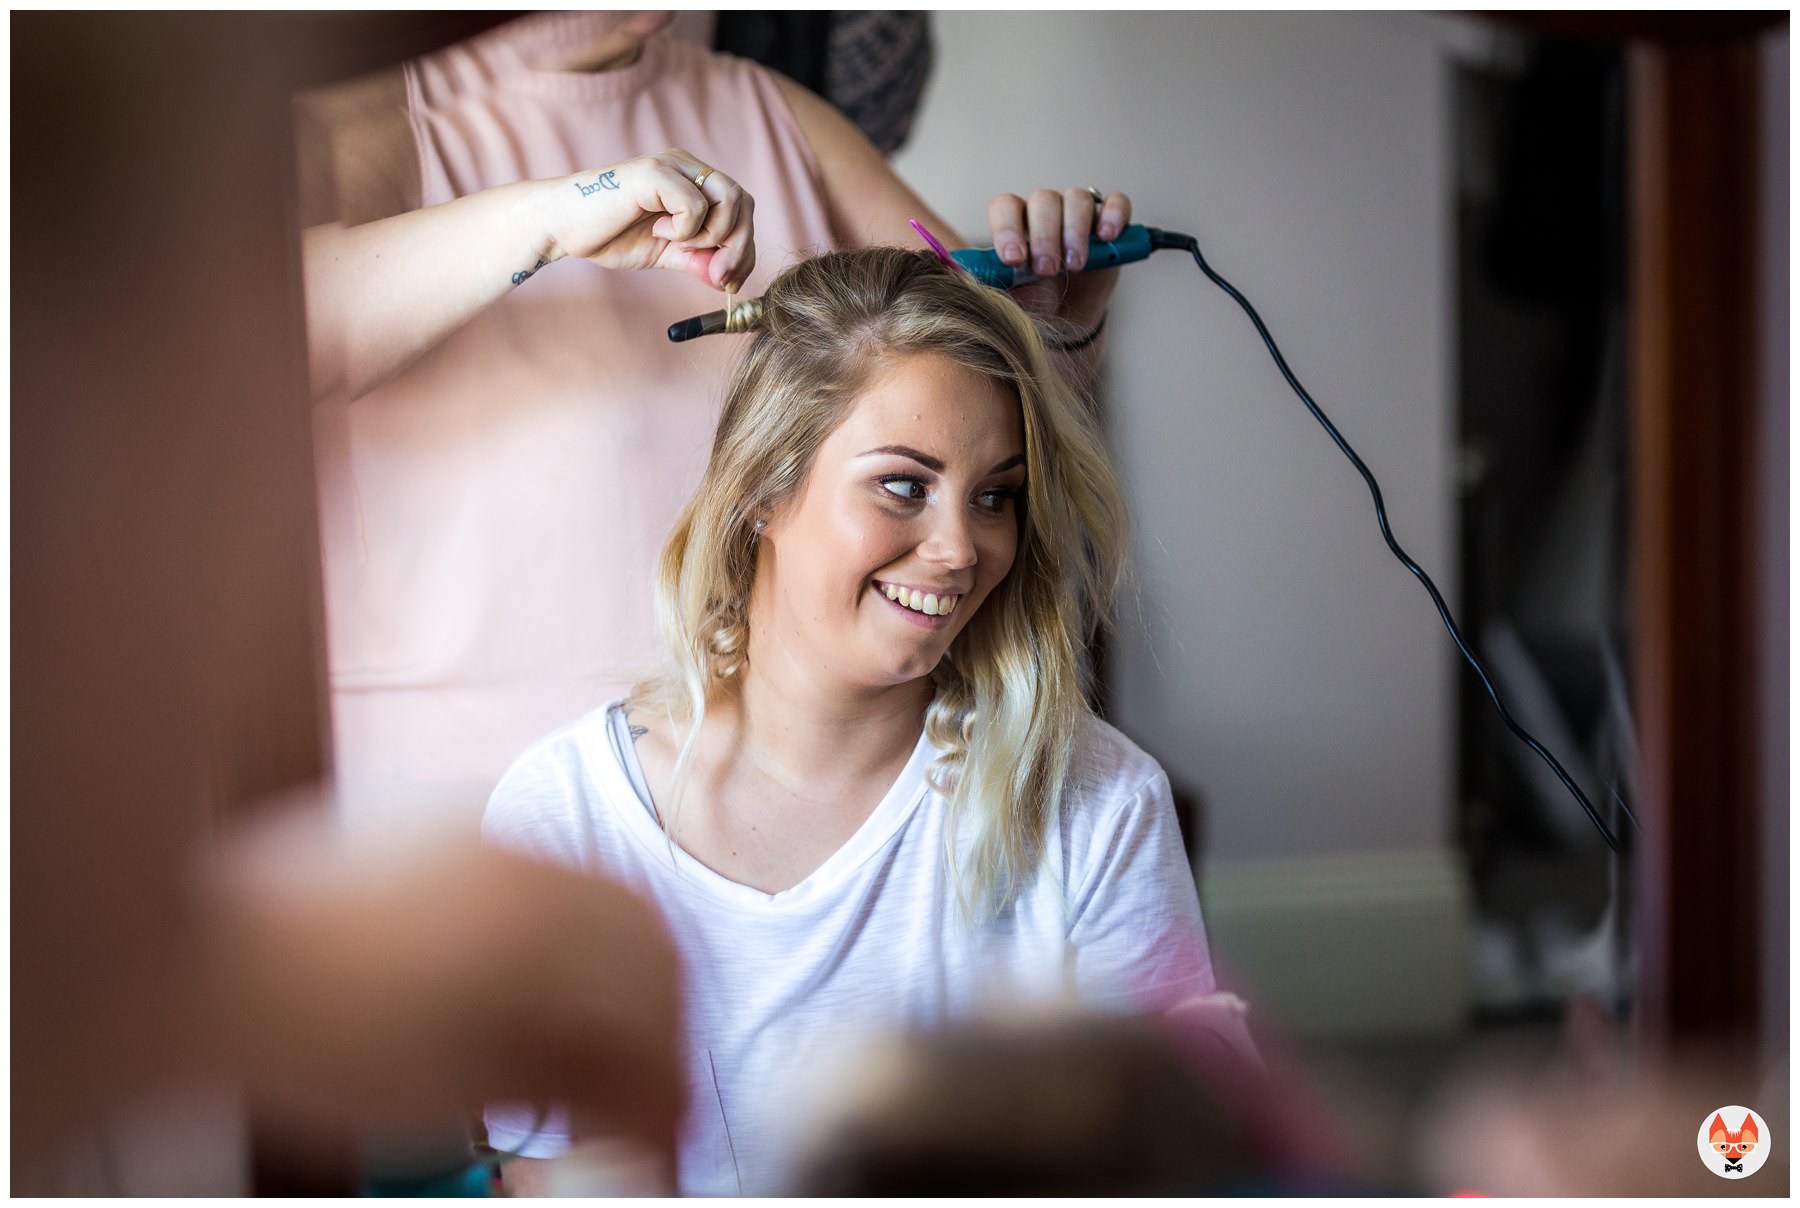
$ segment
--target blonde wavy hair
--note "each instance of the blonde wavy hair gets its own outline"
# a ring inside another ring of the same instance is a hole
[[[632,689],[631,706],[659,710],[686,734],[675,766],[675,803],[710,701],[732,686],[749,661],[747,605],[757,562],[755,517],[771,515],[803,487],[817,451],[877,373],[912,354],[938,353],[1007,387],[1020,401],[1025,439],[1026,484],[1017,513],[1019,541],[1015,564],[963,628],[931,676],[936,690],[925,719],[926,734],[941,753],[930,779],[949,804],[949,861],[964,909],[1005,906],[1042,853],[1045,828],[1065,802],[1070,752],[1089,711],[1089,645],[1107,623],[1125,568],[1127,511],[1094,413],[1051,363],[1037,326],[1015,302],[924,252],[879,247],[814,256],[784,271],[764,293],[762,322],[730,382],[703,481],[677,522],[660,558],[655,595],[667,666]],[[956,839],[966,824],[974,828],[967,867],[957,867]],[[672,835],[676,804],[663,820]]]

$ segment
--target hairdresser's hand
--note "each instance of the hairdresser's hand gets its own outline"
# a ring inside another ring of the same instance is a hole
[[[1026,307],[1058,315],[1078,334],[1091,331],[1099,321],[1117,281],[1117,269],[1084,273],[1090,237],[1111,241],[1131,221],[1132,203],[1126,193],[1114,192],[1099,201],[1088,189],[1073,188],[1058,192],[1042,188],[1025,197],[1005,193],[994,198],[987,210],[994,246],[1004,264],[1028,268],[1048,282],[1017,291]],[[1072,274],[1059,280],[1057,273]]]
[[[753,199],[731,177],[684,150],[672,149],[542,183],[551,201],[549,214],[550,261],[564,255],[588,258],[611,269],[673,268],[688,272],[713,288],[739,288],[754,268]]]
[[[311,383],[314,399],[360,397],[393,376],[552,261],[568,256],[584,257],[612,269],[671,268],[690,273],[712,288],[740,287],[755,266],[752,199],[727,174],[714,170],[696,185],[707,166],[686,151],[671,150],[566,177],[515,182],[356,226],[330,223],[303,231],[302,246]]]
[[[334,1119],[385,1122],[430,1119],[496,1099],[568,1101],[577,1127],[629,1134],[668,1151],[681,1107],[676,1047],[679,1012],[676,958],[660,920],[648,903],[612,881],[580,875],[452,837],[353,853],[311,833],[282,838],[231,858],[220,884],[212,962],[226,1066],[271,1100]]]

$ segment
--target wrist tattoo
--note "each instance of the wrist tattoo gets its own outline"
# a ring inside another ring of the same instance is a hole
[[[519,285],[548,263],[547,259],[539,258],[536,264],[530,269],[516,272],[511,275],[511,284],[515,286]]]
[[[580,182],[573,182],[582,196],[586,196],[601,190],[616,191],[621,187],[616,178],[616,170],[608,170],[599,174],[591,185]]]

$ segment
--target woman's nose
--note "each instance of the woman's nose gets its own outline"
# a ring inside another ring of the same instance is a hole
[[[954,508],[941,512],[933,518],[931,530],[919,548],[921,557],[952,570],[966,569],[976,563],[977,553],[968,519]]]

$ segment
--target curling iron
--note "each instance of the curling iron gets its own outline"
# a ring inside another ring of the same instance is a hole
[[[1165,233],[1139,224],[1127,225],[1112,241],[1090,240],[1087,260],[1081,272],[1109,269],[1146,259],[1159,247],[1158,237],[1166,237]],[[1004,264],[993,248],[967,248],[949,252],[950,258],[985,285],[1001,289],[1010,289],[1040,281],[1039,276],[1025,268]]]
[[[1184,237],[1137,224],[1126,226],[1112,241],[1091,240],[1083,272],[1114,268],[1146,259],[1156,250],[1169,247],[1185,249]],[[983,285],[1004,290],[1035,283],[1043,279],[1028,269],[1005,264],[993,248],[966,248],[947,253],[921,226],[920,231],[941,255],[964,269]],[[725,309],[678,321],[668,327],[668,340],[679,343],[699,336],[752,329],[762,314],[761,299],[749,299]]]

